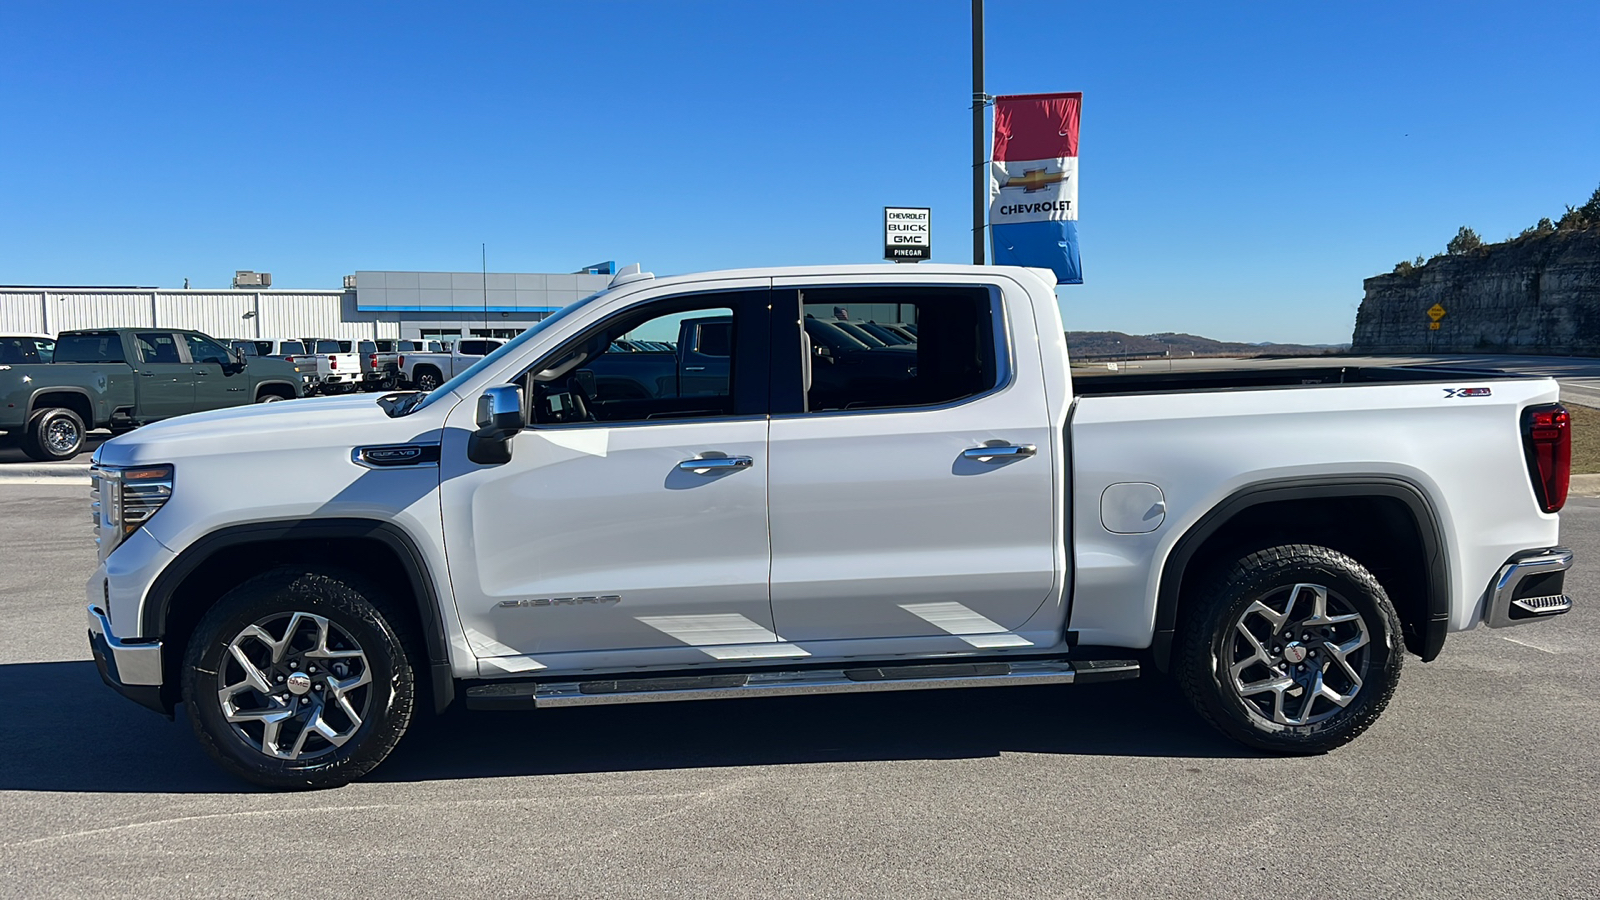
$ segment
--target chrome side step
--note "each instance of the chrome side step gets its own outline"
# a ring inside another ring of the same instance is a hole
[[[1140,664],[1130,660],[1036,661],[1020,660],[1013,662],[947,663],[689,676],[620,678],[584,681],[495,683],[468,688],[465,698],[468,708],[502,710],[736,698],[930,689],[1084,683],[1138,678]]]

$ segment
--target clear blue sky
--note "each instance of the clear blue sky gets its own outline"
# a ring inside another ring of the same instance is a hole
[[[236,267],[272,271],[277,287],[335,287],[355,269],[476,270],[484,241],[492,271],[570,271],[597,260],[638,261],[658,273],[759,265],[872,261],[881,258],[881,207],[906,204],[933,208],[935,260],[970,262],[970,42],[968,2],[610,3],[404,4],[0,4],[0,284],[226,285]],[[1059,291],[1070,328],[1189,332],[1231,340],[1348,341],[1364,277],[1441,248],[1462,224],[1494,241],[1587,198],[1600,182],[1599,3],[1080,3],[989,0],[988,92],[1084,91],[1080,234],[1087,283]]]

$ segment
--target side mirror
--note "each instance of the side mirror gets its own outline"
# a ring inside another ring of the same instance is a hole
[[[472,462],[488,465],[503,464],[511,460],[510,439],[526,427],[522,389],[515,385],[498,385],[487,389],[478,399],[475,419],[478,429],[469,437],[467,455]]]

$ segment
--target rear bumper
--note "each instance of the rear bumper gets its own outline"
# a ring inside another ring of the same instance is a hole
[[[134,643],[121,641],[111,633],[109,620],[104,611],[92,604],[87,609],[89,643],[98,670],[104,682],[123,696],[151,709],[170,716],[172,711],[162,700],[162,645],[160,641]]]
[[[1560,546],[1520,552],[1512,556],[1499,570],[1490,588],[1485,619],[1490,627],[1500,628],[1524,623],[1565,613],[1571,609],[1572,601],[1564,592],[1564,575],[1573,563],[1573,551]]]

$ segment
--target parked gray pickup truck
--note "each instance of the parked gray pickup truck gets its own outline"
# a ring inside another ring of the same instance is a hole
[[[168,329],[120,328],[62,333],[57,339],[52,363],[0,364],[0,431],[21,435],[21,448],[31,458],[42,461],[68,459],[80,452],[87,430],[105,427],[118,434],[142,424],[198,411],[302,397],[301,377],[293,364],[269,358],[246,359],[199,332]]]

